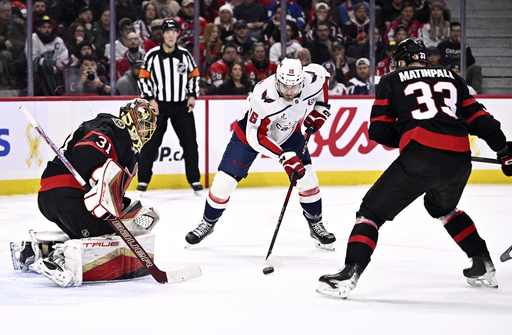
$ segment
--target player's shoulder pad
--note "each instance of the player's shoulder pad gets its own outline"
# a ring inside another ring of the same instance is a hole
[[[279,99],[279,96],[276,90],[275,85],[275,74],[261,81],[254,87],[251,97],[251,103],[255,103],[262,106],[264,108],[269,105],[273,103]]]
[[[303,68],[304,72],[305,80],[304,78],[305,83],[304,88],[307,96],[315,93],[320,91],[323,87],[325,83],[326,79],[330,77],[326,70],[320,65],[312,63]]]

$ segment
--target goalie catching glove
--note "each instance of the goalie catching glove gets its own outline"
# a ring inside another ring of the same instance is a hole
[[[327,119],[330,115],[329,109],[331,105],[318,102],[315,107],[304,120],[304,126],[307,128],[312,128],[314,133],[318,131],[323,125]]]
[[[497,153],[497,157],[501,164],[501,168],[503,172],[506,176],[512,176],[512,142],[507,142],[506,147]]]
[[[283,166],[285,170],[289,177],[290,181],[294,182],[295,181],[302,178],[305,174],[305,170],[304,166],[298,156],[294,152],[288,151],[282,153],[279,157],[279,161]],[[297,178],[294,180],[294,176]]]
[[[92,173],[90,183],[92,187],[84,196],[84,202],[87,209],[97,218],[107,218],[108,214],[116,217],[120,217],[123,201],[123,195],[125,190],[124,185],[126,178],[124,178],[124,174],[128,175],[119,164],[111,159],[108,159],[104,165],[98,168]]]

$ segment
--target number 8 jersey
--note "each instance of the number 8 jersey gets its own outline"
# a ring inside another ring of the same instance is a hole
[[[476,99],[470,95],[465,81],[451,70],[439,67],[432,68],[426,67],[402,67],[382,77],[377,90],[376,99],[372,107],[369,132],[370,139],[374,140],[380,144],[397,148],[401,151],[412,141],[428,147],[444,150],[459,152],[463,152],[471,150],[467,134],[475,135],[485,140],[491,149],[495,151],[502,149],[505,137],[500,128],[500,123],[492,117]]]

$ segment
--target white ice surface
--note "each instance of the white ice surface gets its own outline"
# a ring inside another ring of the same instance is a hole
[[[344,187],[322,187],[325,219],[330,221],[326,228],[337,235],[336,252],[315,249],[294,190],[274,248],[274,255],[282,258],[283,265],[270,275],[263,275],[264,261],[286,193],[286,187],[249,189],[240,187],[233,194],[228,207],[212,234],[200,244],[188,250],[184,249],[186,233],[196,227],[202,215],[207,189],[198,197],[190,190],[163,190],[146,192],[141,201],[158,209],[162,218],[156,229],[156,263],[161,270],[172,270],[194,264],[201,265],[202,277],[184,283],[163,285],[156,283],[150,276],[132,281],[90,284],[64,289],[41,276],[13,271],[9,251],[9,242],[27,239],[28,230],[55,230],[56,226],[45,220],[39,212],[35,195],[0,197],[0,334],[295,334],[491,334],[509,334],[512,330],[512,261],[501,263],[498,256],[512,244],[511,200],[512,186],[491,186],[469,185],[459,206],[473,218],[481,236],[486,240],[497,269],[498,289],[475,288],[467,285],[461,270],[469,265],[468,259],[447,234],[440,222],[429,217],[419,199],[380,230],[379,243],[368,268],[347,301],[322,297],[315,292],[320,275],[337,272],[343,263],[346,245],[361,198],[370,186]]]

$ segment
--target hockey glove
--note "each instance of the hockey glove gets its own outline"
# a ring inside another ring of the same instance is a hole
[[[512,142],[507,142],[507,144],[505,148],[501,150],[497,153],[497,157],[501,164],[501,168],[503,172],[506,176],[512,176]]]
[[[321,105],[317,104],[315,107],[304,120],[304,126],[307,128],[311,127],[313,129],[313,133],[317,132],[323,125],[327,119],[330,115],[329,109],[329,105],[324,106],[323,104]]]
[[[298,157],[294,152],[288,151],[282,153],[279,157],[279,161],[283,166],[290,179],[292,182],[302,178],[305,174],[305,170],[304,166]],[[296,180],[295,178],[296,175]]]

